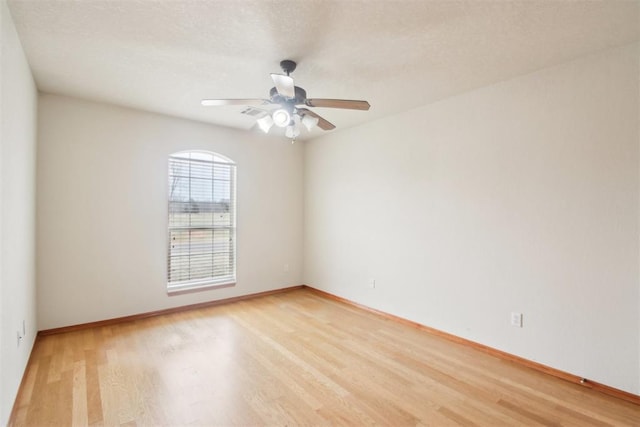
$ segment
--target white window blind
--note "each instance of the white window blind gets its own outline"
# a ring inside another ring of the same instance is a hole
[[[236,267],[235,240],[236,229],[235,222],[235,164],[227,158],[213,153],[198,151],[173,153],[169,158],[168,245],[168,291],[176,291],[234,283]]]

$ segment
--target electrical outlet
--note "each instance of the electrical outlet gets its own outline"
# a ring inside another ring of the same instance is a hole
[[[375,279],[369,279],[369,287],[373,289],[374,288],[376,287],[376,283]]]
[[[20,333],[20,331],[18,331],[16,332],[17,336],[17,347],[19,347],[21,343],[22,338],[23,338]]]
[[[511,325],[515,327],[519,327],[522,328],[523,326],[523,313],[513,312],[511,314]]]

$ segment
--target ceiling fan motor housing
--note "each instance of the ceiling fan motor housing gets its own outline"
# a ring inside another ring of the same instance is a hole
[[[270,91],[270,99],[272,103],[284,105],[291,105],[291,107],[297,105],[304,104],[307,96],[305,90],[295,85],[295,98],[287,98],[280,95],[275,87],[272,87]]]

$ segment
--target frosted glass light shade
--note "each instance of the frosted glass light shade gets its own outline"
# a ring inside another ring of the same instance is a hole
[[[306,127],[308,131],[310,131],[318,124],[319,120],[317,117],[315,117],[308,115],[304,115],[302,119],[302,124]]]
[[[288,126],[291,120],[290,114],[284,109],[279,109],[274,112],[272,116],[273,121],[276,126],[281,127],[283,127]]]
[[[296,126],[287,126],[286,130],[285,131],[285,136],[288,138],[296,138],[300,133],[300,129]]]
[[[259,119],[257,119],[257,123],[262,131],[266,133],[268,133],[271,127],[273,126],[274,122],[271,116],[267,115]]]

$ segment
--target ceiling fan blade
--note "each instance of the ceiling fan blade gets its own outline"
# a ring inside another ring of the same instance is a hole
[[[200,102],[204,106],[215,106],[238,105],[264,105],[270,103],[270,101],[263,99],[205,99]]]
[[[294,85],[293,78],[289,76],[277,74],[270,74],[273,80],[278,93],[280,95],[287,98],[295,98],[295,89]]]
[[[298,108],[297,110],[300,115],[303,116],[308,115],[312,117],[318,118],[318,122],[317,126],[322,129],[325,130],[330,130],[335,129],[336,126],[326,120],[319,115],[315,113],[314,112],[304,108]]]
[[[367,101],[357,100],[328,99],[306,99],[305,102],[306,105],[312,107],[339,108],[343,109],[364,110],[369,110],[370,105]]]

